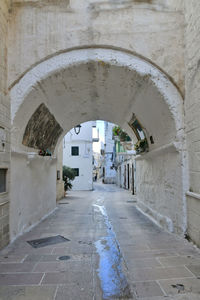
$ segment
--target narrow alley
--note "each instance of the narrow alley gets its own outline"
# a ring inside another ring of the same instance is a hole
[[[106,185],[95,183],[93,192],[69,192],[68,196],[59,202],[57,209],[47,218],[29,232],[19,238],[0,253],[0,300],[20,299],[37,300],[50,299],[65,300],[133,299],[153,300],[170,299],[195,300],[200,299],[200,252],[191,244],[176,236],[163,231],[137,210],[135,206],[136,200],[129,192],[118,188],[114,185]],[[43,240],[33,246],[28,241],[61,235],[47,246]]]

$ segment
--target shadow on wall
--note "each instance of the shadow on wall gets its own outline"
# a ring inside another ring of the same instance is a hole
[[[22,144],[28,147],[45,151],[48,149],[52,152],[53,152],[57,143],[59,136],[62,134],[63,130],[55,118],[50,112],[44,103],[42,103],[36,110],[28,122],[24,134]]]

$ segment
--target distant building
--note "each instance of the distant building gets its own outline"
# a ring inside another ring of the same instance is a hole
[[[125,189],[132,191],[132,194],[136,194],[136,165],[135,160],[136,154],[144,153],[148,151],[148,145],[144,130],[134,115],[130,126],[135,134],[135,141],[131,140],[127,133],[118,126],[114,128],[115,152],[116,153],[115,158],[115,162],[114,162],[117,173],[116,181],[117,185]]]
[[[106,183],[115,183],[116,181],[116,171],[114,167],[115,146],[115,143],[113,138],[113,134],[112,130],[115,125],[112,123],[106,122],[104,123],[105,127],[105,140],[104,149],[102,152],[104,158],[103,163],[103,182]]]
[[[116,178],[116,184],[120,187],[131,191],[133,193],[131,194],[136,194],[136,189],[135,178],[136,180],[135,171],[136,171],[135,164],[135,151],[130,149],[130,142],[121,142],[115,138],[115,147],[116,151],[115,160],[115,166],[117,171]]]
[[[101,153],[95,152],[93,152],[93,180],[95,181],[99,179],[103,176],[103,170],[102,166],[103,162],[103,155],[102,157]]]
[[[74,169],[76,176],[72,183],[73,187],[71,188],[74,190],[93,190],[93,151],[92,147],[93,141],[93,127],[95,126],[96,122],[91,121],[81,124],[80,134],[76,134],[74,129],[70,130],[64,138],[63,147],[63,164]],[[96,136],[94,141],[98,140]]]
[[[58,148],[57,155],[57,162],[56,183],[56,200],[58,201],[64,197],[64,189],[63,172],[62,168],[63,164],[63,146],[61,142]]]

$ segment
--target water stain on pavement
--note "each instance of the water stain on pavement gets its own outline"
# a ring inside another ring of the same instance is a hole
[[[95,212],[101,214],[103,217],[103,221],[106,227],[107,236],[103,237],[95,243],[96,248],[99,255],[99,265],[98,274],[101,282],[101,286],[103,293],[103,299],[132,299],[131,291],[126,277],[123,271],[123,267],[124,262],[116,236],[111,223],[110,222],[105,208],[103,205],[93,204]]]

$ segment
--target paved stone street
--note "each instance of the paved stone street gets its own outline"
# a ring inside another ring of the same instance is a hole
[[[128,192],[118,188],[114,185],[104,185],[97,183],[93,192],[69,192],[68,196],[58,204],[58,209],[50,216],[31,231],[24,235],[0,253],[0,300],[36,299],[40,300],[54,299],[58,300],[101,299],[132,299],[155,300],[169,299],[194,300],[200,299],[200,253],[191,244],[161,230],[135,208],[134,197]],[[65,242],[38,248],[34,248],[26,241],[60,235],[70,240]]]

